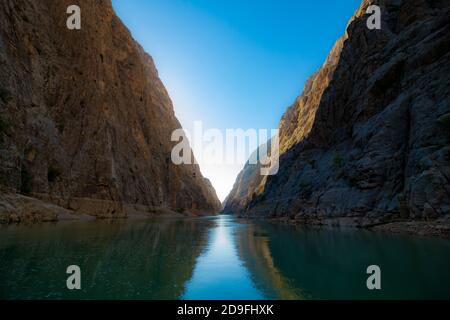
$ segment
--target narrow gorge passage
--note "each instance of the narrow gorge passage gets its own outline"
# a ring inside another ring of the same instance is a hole
[[[295,314],[311,306],[315,315],[324,310],[357,310],[339,302],[331,307],[310,304],[299,300],[450,300],[450,0],[263,0],[33,0],[0,0],[0,300],[114,300],[113,305],[126,312],[136,309],[115,300],[144,300],[145,316],[159,312],[186,320],[191,316],[218,317],[205,312],[218,304],[239,308],[247,319],[245,306],[261,311],[273,305],[277,315],[293,307]],[[35,309],[11,304],[15,312]],[[101,313],[114,310],[106,301]],[[421,304],[410,303],[402,312]],[[368,308],[371,313],[382,309],[375,306]],[[70,306],[66,311],[86,310]],[[286,304],[279,300],[298,300]]]

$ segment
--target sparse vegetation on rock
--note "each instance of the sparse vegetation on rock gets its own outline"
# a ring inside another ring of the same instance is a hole
[[[448,130],[450,130],[450,113],[446,113],[438,118],[438,123],[440,124]]]
[[[12,100],[12,96],[9,90],[8,90],[4,88],[0,87],[0,101],[1,101],[6,104],[7,104]]]
[[[338,153],[335,153],[333,156],[332,160],[332,164],[335,168],[339,168],[343,166],[344,162],[344,158]]]
[[[47,179],[49,183],[53,183],[61,176],[62,172],[62,170],[58,167],[54,165],[50,165],[48,168],[47,177]]]

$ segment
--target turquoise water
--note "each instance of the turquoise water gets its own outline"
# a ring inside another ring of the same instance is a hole
[[[231,216],[224,215],[215,217],[182,219],[73,222],[27,226],[0,226],[0,299],[450,299],[450,241],[443,239],[382,234],[359,230],[351,230],[304,228],[253,221],[238,220]],[[373,264],[381,267],[381,290],[368,290],[366,286],[366,267]],[[81,290],[68,290],[66,286],[66,267],[77,264],[81,270]]]
[[[217,221],[215,226],[211,228],[207,246],[204,251],[197,260],[192,277],[187,283],[185,292],[181,298],[186,299],[265,299],[264,293],[258,289],[252,279],[250,271],[246,267],[239,254],[236,242],[236,233],[246,226],[237,224],[231,216],[221,216]]]

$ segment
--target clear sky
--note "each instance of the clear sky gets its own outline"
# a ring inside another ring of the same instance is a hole
[[[348,21],[359,6],[360,0],[180,0],[113,0],[113,5],[118,15],[130,30],[133,36],[154,59],[160,76],[174,104],[175,112],[184,129],[193,130],[194,121],[202,121],[204,129],[215,128],[222,130],[238,128],[270,129],[276,128],[283,113],[302,91],[305,80],[322,65],[334,43],[344,32]],[[210,179],[222,201],[228,194],[243,164],[229,165],[208,165],[200,162],[202,173]],[[194,153],[200,152],[194,148]]]

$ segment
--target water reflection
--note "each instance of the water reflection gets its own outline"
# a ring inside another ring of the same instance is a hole
[[[196,259],[205,246],[210,222],[191,220],[162,220],[160,221],[135,221],[59,223],[55,225],[21,226],[13,226],[0,229],[0,298],[16,299],[178,299],[183,295],[185,282],[191,278]],[[82,290],[69,291],[66,287],[66,267],[72,264],[80,265],[82,273]]]
[[[289,279],[284,276],[277,268],[269,247],[269,237],[265,230],[259,226],[250,223],[247,228],[246,232],[239,232],[238,245],[240,255],[246,266],[251,272],[252,278],[254,282],[264,294],[266,299],[296,300],[305,299],[301,289],[295,287],[291,284]]]
[[[216,219],[216,224],[210,231],[208,245],[206,251],[198,258],[192,279],[187,284],[184,299],[263,299],[264,295],[256,288],[247,269],[238,254],[236,244],[236,234],[247,227],[236,223],[234,217],[223,215]]]
[[[234,299],[450,299],[450,241],[423,237],[396,236],[355,230],[315,229],[301,228],[261,222],[237,220],[231,216],[176,220],[170,219],[149,221],[81,222],[5,227],[0,227],[0,299]],[[80,265],[82,272],[82,291],[70,291],[66,289],[66,267],[73,264]],[[382,273],[382,291],[369,291],[366,287],[366,267],[372,264],[380,265]]]
[[[360,230],[352,230],[299,228],[277,224],[260,223],[249,227],[249,233],[241,233],[238,242],[240,246],[240,253],[251,273],[255,283],[266,291],[270,297],[286,299],[450,299],[450,241],[441,239],[381,234]],[[366,286],[366,267],[373,264],[380,265],[382,273],[382,290],[368,290]]]

